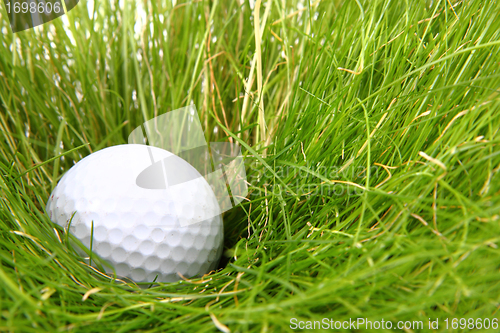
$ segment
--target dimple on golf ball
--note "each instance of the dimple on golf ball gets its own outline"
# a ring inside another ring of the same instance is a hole
[[[46,208],[47,214],[53,222],[67,229],[89,249],[92,237],[92,251],[113,265],[118,276],[127,277],[137,282],[149,282],[155,279],[159,282],[172,282],[180,279],[179,273],[186,277],[201,276],[216,268],[223,249],[223,225],[217,200],[211,187],[195,168],[186,163],[180,164],[182,174],[191,173],[193,180],[164,189],[148,189],[138,186],[136,182],[138,175],[155,161],[163,160],[173,154],[157,147],[134,144],[112,146],[91,154],[74,165],[61,179],[50,196]],[[109,274],[114,271],[105,268]]]

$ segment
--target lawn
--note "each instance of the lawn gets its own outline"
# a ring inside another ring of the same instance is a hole
[[[0,6],[0,312],[0,332],[167,332],[249,331],[276,332],[305,329],[368,332],[385,322],[378,331],[410,332],[442,331],[467,331],[481,326],[485,332],[498,332],[500,301],[500,30],[499,2],[466,0],[402,1],[381,0],[311,1],[216,1],[82,2],[64,16],[42,26],[12,34],[3,2]],[[231,141],[241,143],[250,191],[243,203],[224,214],[225,248],[219,269],[204,277],[167,284],[138,286],[132,281],[115,281],[89,265],[76,253],[63,229],[52,224],[45,213],[45,203],[58,180],[75,162],[102,148],[125,143],[131,131],[152,117],[195,103],[208,141]],[[363,322],[356,330],[349,322]]]

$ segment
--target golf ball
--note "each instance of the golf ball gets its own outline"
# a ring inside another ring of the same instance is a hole
[[[149,282],[155,280],[161,282],[172,282],[180,279],[179,273],[186,277],[201,276],[217,268],[223,247],[223,225],[216,196],[207,181],[191,166],[182,160],[179,172],[183,174],[191,173],[193,179],[184,183],[162,189],[146,189],[137,185],[136,180],[138,175],[155,161],[162,160],[172,155],[169,151],[151,146],[129,144],[110,147],[91,154],[74,165],[61,179],[50,196],[45,209],[50,219],[70,232],[88,248],[92,245],[92,251],[112,265],[118,276],[127,277],[137,282]],[[105,267],[107,272],[112,274],[113,270]]]

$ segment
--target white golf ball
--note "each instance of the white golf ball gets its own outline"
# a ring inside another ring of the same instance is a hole
[[[63,176],[50,196],[46,208],[47,214],[53,222],[67,229],[89,249],[92,243],[92,251],[113,265],[118,276],[127,277],[137,282],[149,282],[155,280],[161,282],[172,282],[180,279],[179,273],[186,277],[201,276],[216,268],[223,249],[223,225],[216,197],[208,183],[193,167],[182,161],[180,173],[191,173],[196,179],[164,189],[145,189],[136,184],[137,176],[155,161],[161,161],[172,154],[165,150],[151,146],[128,144],[106,148],[89,155],[77,163]],[[106,267],[107,273],[113,272]]]

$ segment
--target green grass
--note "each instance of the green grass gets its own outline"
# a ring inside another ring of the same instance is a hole
[[[439,331],[445,331],[445,318],[500,318],[500,294],[500,62],[500,5],[493,1],[314,1],[272,1],[261,4],[262,38],[255,38],[254,15],[247,1],[201,1],[173,6],[168,2],[148,2],[142,17],[132,0],[126,6],[100,1],[90,16],[85,0],[66,16],[37,29],[11,34],[3,4],[0,9],[0,331],[17,332],[67,331],[76,332],[174,331],[199,332],[222,330],[276,332],[290,330],[290,319],[307,320],[366,318],[370,320],[417,321],[440,320]],[[202,280],[185,281],[143,289],[110,281],[83,263],[59,228],[60,242],[43,207],[58,179],[77,161],[96,150],[125,142],[130,131],[152,117],[192,103],[196,103],[208,140],[231,140],[243,143],[250,189],[248,201],[224,215],[226,250],[221,269]]]

